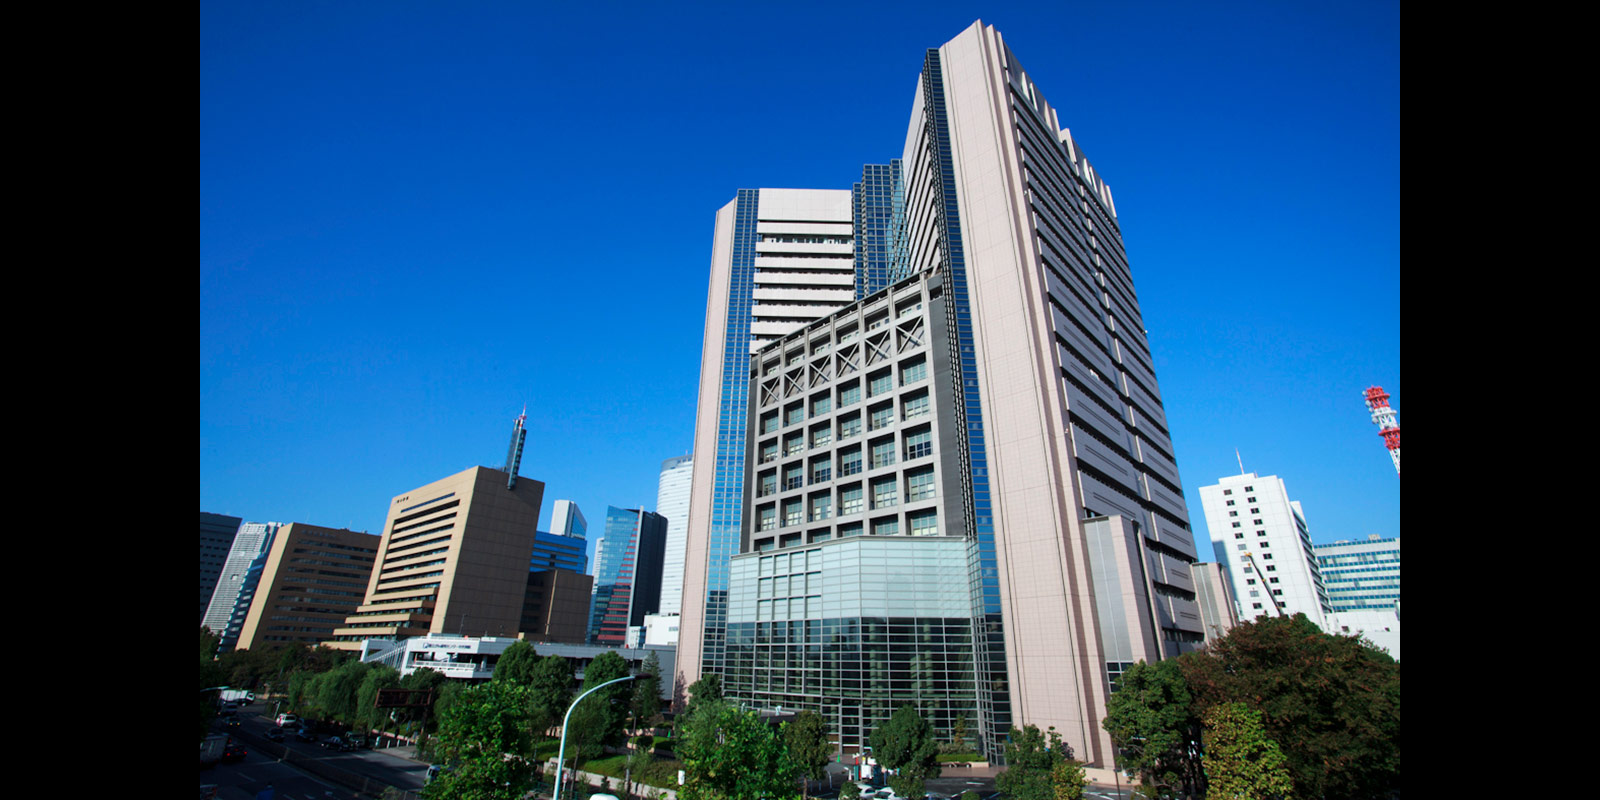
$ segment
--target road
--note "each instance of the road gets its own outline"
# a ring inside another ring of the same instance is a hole
[[[289,751],[281,758],[264,754],[265,732],[276,725],[263,715],[264,707],[251,706],[239,713],[240,725],[226,728],[220,718],[215,725],[216,732],[230,734],[250,752],[244,761],[220,764],[200,772],[200,783],[219,785],[218,800],[252,800],[269,782],[273,787],[276,800],[350,800],[361,797],[357,792],[316,774],[316,767],[331,767],[371,779],[376,782],[415,792],[421,790],[426,769],[423,765],[384,751],[365,750],[342,752],[325,749],[313,742],[298,742],[291,734],[283,744]]]

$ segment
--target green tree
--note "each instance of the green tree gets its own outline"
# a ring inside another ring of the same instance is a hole
[[[198,689],[203,690],[225,685],[225,673],[214,657],[220,639],[205,627],[201,627],[199,645],[199,684]],[[199,695],[198,715],[199,737],[202,741],[209,732],[217,711],[218,691],[201,691]]]
[[[530,729],[537,732],[544,732],[560,723],[573,698],[572,686],[574,675],[573,667],[560,655],[552,655],[542,659],[535,665],[530,682]]]
[[[1069,770],[1057,776],[1058,765],[1071,759],[1071,748],[1064,744],[1059,733],[1052,727],[1045,733],[1032,724],[1022,728],[1012,727],[1005,749],[1007,769],[997,777],[996,784],[999,791],[1016,800],[1053,800],[1057,797],[1056,784],[1067,779]]]
[[[1286,759],[1276,743],[1266,736],[1261,724],[1261,715],[1242,703],[1235,702],[1212,706],[1205,715],[1204,749],[1203,766],[1207,776],[1211,796],[1233,800],[1286,800],[1292,796],[1293,786]]]
[[[1122,675],[1107,704],[1108,714],[1102,724],[1118,750],[1120,764],[1138,774],[1146,787],[1157,788],[1163,785],[1182,789],[1185,794],[1196,795],[1204,792],[1204,777],[1199,761],[1201,724],[1183,671],[1176,660],[1169,659],[1151,664],[1140,661]]]
[[[600,709],[603,713],[590,719],[600,724],[600,741],[610,745],[619,744],[623,738],[623,731],[632,698],[631,687],[625,684],[617,684],[598,691],[583,703],[586,707]],[[627,677],[631,673],[627,663],[615,651],[607,651],[594,658],[586,668],[582,689],[586,691],[616,679]]]
[[[840,800],[858,800],[861,793],[859,786],[854,781],[847,781],[842,787],[839,794]],[[966,800],[965,795],[961,800]]]
[[[1082,763],[1064,756],[1051,766],[1050,781],[1053,800],[1082,800],[1087,780]]]
[[[510,645],[501,655],[497,662],[492,679],[498,681],[509,681],[517,685],[524,686],[530,685],[539,657],[532,644],[524,640],[520,640]]]
[[[790,758],[804,778],[815,780],[823,778],[834,753],[834,748],[827,735],[827,724],[821,715],[809,710],[801,710],[794,719],[782,728],[782,737]],[[802,796],[808,796],[808,788],[802,783]]]
[[[700,703],[710,701],[720,701],[724,698],[720,675],[709,673],[704,675],[697,681],[689,687],[690,698],[684,712],[684,716],[691,716]]]
[[[780,735],[753,712],[743,712],[722,700],[703,700],[697,694],[695,708],[684,724],[677,750],[683,761],[686,782],[678,796],[684,800],[753,800],[793,797],[798,768],[790,759]]]
[[[383,689],[398,688],[400,684],[400,676],[397,670],[385,665],[373,664],[366,674],[357,692],[357,719],[355,723],[359,725],[363,733],[375,729],[387,729],[389,721],[389,709],[376,708],[376,699],[379,691]]]
[[[895,711],[887,722],[873,731],[870,740],[874,755],[882,765],[898,772],[891,777],[889,783],[895,793],[905,797],[918,798],[924,796],[924,779],[938,777],[941,772],[937,758],[938,744],[932,728],[911,704],[905,704]]]
[[[660,712],[661,707],[660,692],[660,663],[656,654],[653,650],[647,658],[639,673],[640,677],[634,681],[632,686],[631,709],[633,717],[633,729],[637,730],[640,726],[651,726]]]
[[[356,724],[360,717],[357,701],[359,690],[372,666],[357,660],[344,663],[321,676],[317,683],[316,704],[326,716],[348,724]]]
[[[1400,785],[1400,666],[1390,656],[1355,638],[1325,634],[1302,615],[1291,617],[1267,617],[1241,624],[1204,650],[1178,658],[1200,714],[1225,703],[1242,702],[1260,713],[1265,736],[1276,742],[1286,758],[1297,796],[1337,800],[1383,796]]]
[[[442,720],[433,748],[437,758],[454,768],[442,773],[424,789],[424,796],[430,800],[518,800],[524,795],[535,772],[531,743],[526,724],[527,690],[508,681],[493,681],[463,690]]]

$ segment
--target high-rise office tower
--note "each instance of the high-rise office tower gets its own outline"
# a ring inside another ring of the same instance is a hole
[[[690,684],[700,676],[702,660],[711,672],[720,672],[723,632],[726,623],[729,560],[738,550],[743,499],[750,352],[858,298],[854,239],[856,199],[849,190],[745,189],[717,213],[707,302],[694,447],[700,465],[692,473],[685,552],[680,639],[695,653],[686,659],[680,648],[679,663]]]
[[[1290,499],[1283,481],[1276,476],[1260,476],[1248,473],[1223,478],[1216,484],[1201,487],[1199,491],[1217,563],[1227,567],[1243,620],[1251,620],[1264,615],[1304,613],[1313,623],[1326,630],[1326,615],[1332,611],[1300,503]]]
[[[360,650],[362,641],[369,638],[396,640],[435,632],[514,637],[520,630],[526,604],[544,484],[524,477],[516,480],[501,470],[478,466],[393,497],[377,559],[362,605],[335,631],[329,647]]]
[[[1365,540],[1340,540],[1333,543],[1313,545],[1313,550],[1327,593],[1331,611],[1339,612],[1397,609],[1400,599],[1400,539],[1373,535]]]
[[[558,535],[573,536],[580,538],[586,538],[587,522],[575,502],[568,500],[556,500],[553,504],[551,532]]]
[[[274,535],[281,525],[275,522],[263,523],[244,523],[238,529],[218,580],[202,624],[221,636],[220,651],[232,649],[238,634],[238,626],[229,624],[248,609],[249,598],[253,596],[256,582],[261,574],[261,568],[271,547]],[[244,609],[239,607],[243,601]]]
[[[361,602],[363,590],[372,574],[380,537],[361,532],[291,522],[276,532],[253,599],[236,643],[239,649],[252,649],[271,644],[300,643],[314,646],[328,642],[334,631]]]
[[[873,196],[890,211],[882,232],[888,288],[810,326],[797,326],[755,362],[736,359],[729,288],[740,266],[740,232],[759,233],[759,220],[737,201],[719,213],[696,436],[706,469],[696,471],[691,507],[679,664],[685,680],[742,667],[743,628],[730,630],[729,605],[775,636],[781,621],[803,697],[808,673],[829,681],[826,651],[811,664],[811,637],[843,636],[860,643],[860,667],[833,677],[859,685],[821,689],[824,703],[832,691],[913,692],[953,714],[968,703],[976,743],[997,760],[1011,725],[1055,726],[1081,759],[1109,767],[1112,744],[1100,726],[1113,682],[1128,666],[1194,649],[1205,638],[1189,570],[1196,551],[1111,193],[996,30],[977,24],[924,57],[904,149]],[[896,667],[895,643],[914,648],[921,635],[935,637],[940,674],[968,671],[968,681],[945,678],[917,687],[919,669]],[[897,584],[949,586],[948,548],[961,549],[960,615],[945,597],[907,604]],[[825,408],[813,403],[853,380],[842,360],[855,347],[864,406],[852,416],[836,393]],[[842,427],[864,423],[860,488],[840,484],[848,458]],[[766,533],[765,456],[769,437],[775,445],[771,533]],[[927,390],[930,419],[909,421],[904,407]],[[931,385],[921,388],[899,382],[920,356]],[[831,503],[841,516],[813,531],[815,503]],[[778,397],[766,398],[758,388],[775,357]],[[840,552],[859,548],[860,573],[852,583]],[[746,556],[732,557],[740,519],[748,533]],[[970,630],[966,667],[959,666],[963,626]],[[930,458],[932,483],[908,462]],[[913,507],[893,506],[895,495],[918,498]],[[777,429],[760,427],[775,409]],[[922,338],[900,327],[925,325]],[[860,285],[880,290],[870,274]]]
[[[657,613],[660,599],[662,564],[666,534],[666,520],[655,512],[608,507],[604,535],[596,550],[596,563],[589,629],[591,643],[622,646],[626,640],[628,627],[644,625],[644,615]]]
[[[693,469],[692,454],[665,460],[661,465],[656,512],[667,520],[667,528],[663,561],[660,615],[680,614],[683,583],[685,538]]]
[[[242,518],[204,512],[200,512],[199,569],[199,616],[201,624],[205,624],[207,610],[231,550],[233,541],[242,523]],[[220,629],[212,632],[220,634]]]

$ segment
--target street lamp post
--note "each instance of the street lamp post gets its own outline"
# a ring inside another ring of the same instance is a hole
[[[594,687],[578,696],[569,707],[563,719],[561,742],[558,751],[558,773],[556,777],[556,785],[552,800],[560,800],[561,776],[561,771],[564,767],[564,757],[565,743],[568,731],[567,724],[572,712],[581,701],[590,694],[600,689],[610,685],[639,678],[642,675],[634,675],[612,680]]]

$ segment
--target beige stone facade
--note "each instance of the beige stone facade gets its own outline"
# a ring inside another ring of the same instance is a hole
[[[520,630],[529,587],[529,569],[545,484],[521,476],[509,489],[507,472],[479,466],[393,497],[379,553],[363,602],[334,633],[330,647],[354,650],[367,638],[398,639],[434,633],[455,633],[477,636],[516,636]]]
[[[236,648],[249,649],[275,644],[319,644],[331,639],[335,629],[359,606],[372,571],[381,538],[367,533],[295,523],[283,527],[276,535]]]

